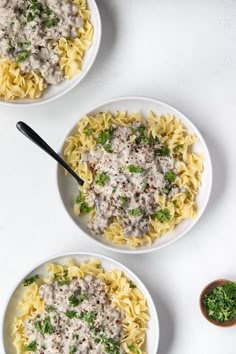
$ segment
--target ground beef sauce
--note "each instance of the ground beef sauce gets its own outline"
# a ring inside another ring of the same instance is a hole
[[[90,206],[95,206],[96,212],[94,219],[90,222],[89,227],[96,233],[103,233],[112,221],[113,217],[118,217],[123,228],[125,237],[135,236],[140,238],[148,231],[149,225],[149,216],[161,209],[155,201],[155,194],[166,194],[166,198],[172,198],[175,194],[179,192],[179,188],[167,178],[169,174],[176,177],[177,169],[176,162],[168,147],[161,143],[158,138],[147,137],[147,127],[137,122],[128,127],[123,127],[113,126],[99,137],[95,138],[98,142],[93,150],[82,154],[81,161],[86,161],[90,169],[93,171],[94,177],[93,181],[89,188],[86,200]]]
[[[45,309],[42,314],[37,315],[35,319],[27,319],[25,322],[25,331],[30,344],[34,347],[34,353],[39,354],[102,354],[108,353],[121,354],[125,353],[121,346],[122,334],[122,315],[112,304],[104,288],[103,282],[92,275],[88,275],[83,279],[75,279],[71,281],[55,280],[50,284],[41,285],[39,292],[40,298],[44,300],[44,305]]]

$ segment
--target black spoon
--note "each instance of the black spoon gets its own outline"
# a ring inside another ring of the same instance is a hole
[[[17,129],[28,138],[46,152],[60,164],[75,178],[78,183],[78,184],[83,185],[84,182],[70,167],[50,146],[30,127],[25,123],[20,121],[16,125]]]

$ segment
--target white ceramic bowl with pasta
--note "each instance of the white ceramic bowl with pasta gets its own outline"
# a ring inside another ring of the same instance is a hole
[[[118,270],[130,281],[134,284],[144,297],[148,308],[149,319],[147,325],[145,351],[146,353],[151,354],[157,353],[159,341],[159,324],[157,312],[152,298],[149,292],[141,280],[130,270],[122,264],[106,256],[90,253],[80,252],[78,253],[69,253],[56,256],[47,259],[30,270],[20,281],[10,296],[10,297],[5,309],[1,331],[3,348],[0,352],[8,354],[16,354],[16,351],[13,345],[13,338],[11,334],[12,323],[13,323],[15,316],[21,314],[16,310],[18,303],[22,300],[22,296],[26,288],[22,285],[24,279],[30,278],[36,274],[44,278],[48,276],[48,273],[46,265],[49,263],[65,264],[69,261],[73,260],[76,265],[80,265],[82,262],[85,263],[95,260],[101,261],[101,267],[106,271]]]
[[[87,40],[91,42],[88,49],[83,49],[84,53],[81,62],[81,67],[78,72],[69,79],[65,79],[56,85],[50,85],[43,90],[42,95],[38,98],[32,99],[27,97],[25,98],[18,98],[11,100],[6,99],[0,94],[0,105],[13,106],[29,106],[43,104],[54,100],[61,97],[67,93],[80,83],[89,71],[94,63],[99,50],[101,40],[102,30],[101,20],[98,8],[95,0],[87,0],[87,6],[91,13],[90,22],[93,28],[93,32],[92,39]]]
[[[186,129],[188,134],[197,136],[198,140],[193,144],[193,153],[200,154],[203,156],[203,169],[201,177],[200,187],[196,193],[196,198],[195,202],[197,207],[197,213],[195,218],[187,218],[178,223],[170,232],[165,233],[160,237],[155,238],[151,244],[147,245],[140,245],[136,248],[132,248],[126,244],[117,244],[110,241],[101,235],[93,234],[88,227],[88,218],[83,216],[75,216],[73,209],[75,198],[78,194],[78,186],[72,177],[66,175],[61,167],[58,167],[57,176],[59,191],[64,206],[67,212],[78,227],[78,237],[82,234],[87,236],[104,247],[110,250],[125,253],[130,253],[135,254],[148,252],[160,249],[175,242],[189,232],[198,221],[206,208],[210,195],[212,184],[212,168],[210,156],[204,139],[198,130],[190,120],[181,113],[172,107],[162,102],[153,99],[142,97],[125,97],[108,101],[92,109],[87,115],[95,115],[100,112],[108,112],[125,111],[131,113],[137,112],[146,117],[150,111],[154,112],[158,116],[169,114],[177,118]],[[73,135],[76,130],[76,125],[69,133],[67,137]],[[66,144],[64,143],[60,152],[63,157]]]

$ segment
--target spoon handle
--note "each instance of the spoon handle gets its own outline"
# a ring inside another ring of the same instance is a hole
[[[82,186],[84,182],[70,167],[50,146],[30,127],[25,123],[20,121],[16,124],[17,129],[29,139],[37,145],[43,150],[47,153],[66,169],[77,181]]]

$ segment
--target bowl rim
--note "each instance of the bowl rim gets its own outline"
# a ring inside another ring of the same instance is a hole
[[[82,82],[82,81],[91,69],[97,57],[101,43],[102,33],[102,25],[100,13],[97,4],[95,0],[87,0],[89,4],[91,2],[94,9],[93,13],[96,18],[97,24],[96,33],[97,31],[97,41],[91,43],[94,47],[94,53],[89,64],[85,70],[82,69],[80,73],[78,73],[75,77],[71,79],[71,83],[68,87],[61,92],[56,94],[52,97],[41,100],[41,98],[34,100],[29,98],[30,102],[22,102],[16,103],[18,102],[13,100],[11,101],[6,101],[0,99],[0,105],[7,107],[17,107],[17,108],[37,106],[46,104],[58,99],[65,95]],[[72,80],[75,79],[74,82]]]
[[[100,253],[82,251],[84,252],[69,251],[71,252],[61,252],[45,258],[31,266],[16,283],[11,289],[3,307],[2,317],[0,323],[2,348],[5,354],[9,354],[5,352],[4,329],[5,319],[9,303],[15,291],[25,278],[37,268],[43,266],[50,261],[54,261],[55,259],[64,257],[83,256],[98,258],[103,262],[104,260],[114,264],[114,266],[118,266],[125,274],[130,275],[145,289],[147,296],[145,296],[146,300],[148,303],[150,310],[150,316],[153,317],[157,327],[158,335],[154,337],[155,343],[154,341],[155,353],[157,353],[159,345],[160,331],[160,326],[158,314],[157,309],[151,294],[147,287],[144,283],[142,279],[138,276],[128,267],[119,261],[115,259]],[[1,350],[1,343],[0,348]]]
[[[178,110],[170,105],[162,101],[152,98],[145,96],[122,96],[109,99],[93,106],[85,112],[81,112],[80,117],[70,129],[66,135],[61,145],[60,146],[59,153],[63,158],[63,150],[66,139],[71,133],[75,128],[80,119],[85,115],[89,114],[89,113],[99,109],[103,106],[108,104],[115,103],[122,101],[130,100],[145,101],[162,105],[163,108],[168,109],[172,111],[177,115],[183,116],[187,122],[200,138],[206,152],[205,156],[205,160],[207,160],[209,173],[208,180],[209,187],[207,191],[205,201],[201,211],[198,212],[197,216],[189,226],[182,232],[178,236],[164,244],[158,245],[152,247],[146,246],[148,247],[142,249],[136,248],[135,249],[129,248],[125,249],[117,248],[115,244],[106,244],[95,238],[91,235],[85,232],[76,222],[72,217],[68,211],[65,205],[60,190],[59,183],[60,167],[58,163],[56,166],[56,172],[57,188],[63,208],[65,209],[66,213],[76,226],[79,230],[82,235],[90,239],[98,245],[110,251],[126,254],[144,254],[156,251],[171,245],[184,236],[193,228],[200,219],[204,213],[208,204],[212,190],[213,176],[212,162],[208,147],[202,135],[196,126],[192,122],[191,120]]]
[[[226,279],[217,279],[207,284],[203,289],[200,294],[199,300],[199,304],[201,311],[202,314],[207,321],[215,325],[216,326],[223,328],[228,328],[236,325],[236,318],[234,319],[222,322],[218,322],[208,316],[206,307],[203,304],[203,300],[205,295],[209,294],[212,290],[218,286],[220,286],[224,285],[229,282],[233,282],[233,281]]]

